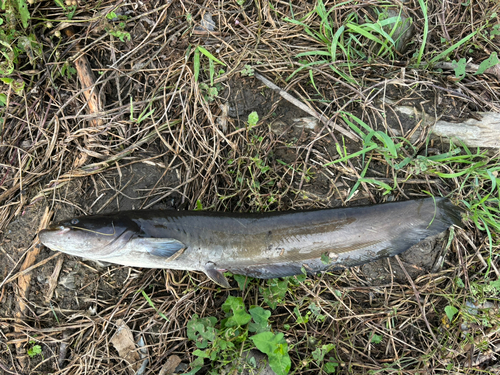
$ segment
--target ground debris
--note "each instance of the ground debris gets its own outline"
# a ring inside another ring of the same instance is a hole
[[[140,375],[144,372],[145,364],[148,359],[141,359],[140,347],[134,340],[132,332],[128,326],[123,320],[120,319],[116,321],[117,330],[113,337],[109,340],[118,352],[119,356],[127,362],[129,369],[129,374],[134,375]]]

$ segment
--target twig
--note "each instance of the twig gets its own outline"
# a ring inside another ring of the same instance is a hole
[[[304,104],[288,93],[279,87],[263,76],[256,72],[253,75],[269,88],[279,93],[279,95],[289,102],[296,106],[305,112],[316,118],[320,121],[325,125],[329,124],[329,119],[324,116],[319,114],[313,109]],[[350,139],[358,143],[358,138],[345,129],[338,127],[337,130]]]
[[[48,283],[49,287],[46,295],[45,300],[48,303],[51,299],[55,289],[57,287],[57,283],[64,259],[63,257],[60,257],[57,261],[52,274],[48,281]]]

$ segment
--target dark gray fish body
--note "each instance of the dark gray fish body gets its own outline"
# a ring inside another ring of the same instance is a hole
[[[213,280],[223,286],[230,286],[221,272],[225,271],[260,278],[271,278],[300,274],[303,268],[310,273],[354,266],[401,253],[427,237],[442,232],[454,224],[461,225],[460,210],[447,200],[431,198],[361,207],[302,211],[291,211],[256,214],[192,211],[172,211],[144,210],[121,212],[112,214],[81,217],[56,224],[40,232],[40,241],[49,248],[77,256],[135,267],[162,268],[203,271]]]

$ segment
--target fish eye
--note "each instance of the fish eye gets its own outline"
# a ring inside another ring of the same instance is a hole
[[[71,220],[71,224],[74,225],[78,224],[79,222],[79,220],[75,218]]]

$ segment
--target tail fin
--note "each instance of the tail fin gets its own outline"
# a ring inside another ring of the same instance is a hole
[[[463,227],[462,219],[465,212],[463,209],[453,204],[449,199],[443,198],[436,199],[436,204],[438,211],[436,217],[439,221],[443,222],[446,226],[457,225],[455,226]]]

